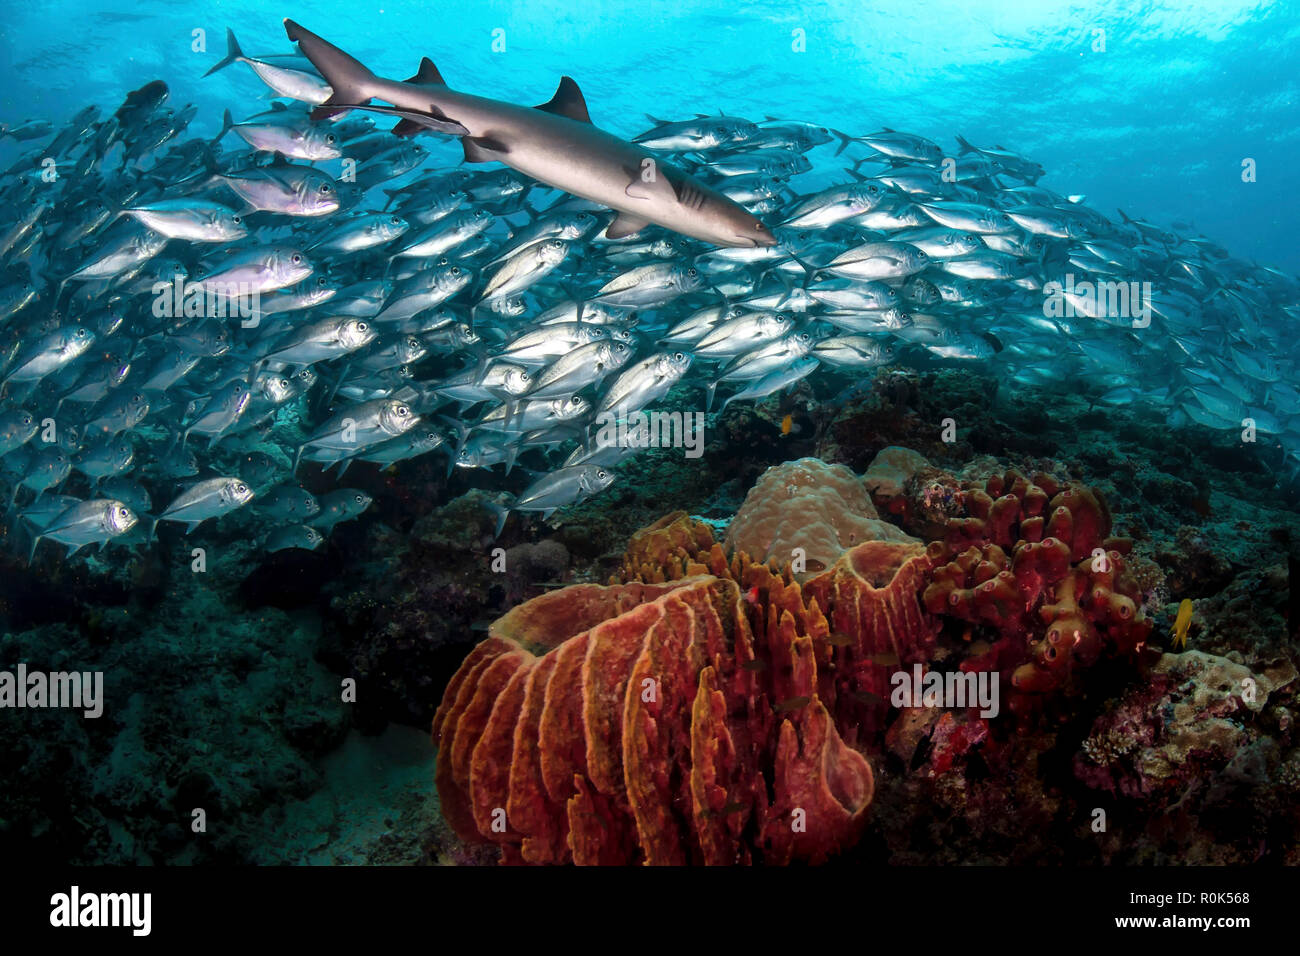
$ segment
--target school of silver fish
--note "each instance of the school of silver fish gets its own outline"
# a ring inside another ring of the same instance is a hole
[[[265,550],[317,549],[334,526],[365,511],[371,497],[347,486],[315,496],[297,484],[302,468],[388,467],[426,454],[446,455],[449,469],[511,469],[524,454],[529,483],[500,509],[546,515],[602,491],[637,447],[598,441],[595,423],[659,407],[678,383],[696,386],[695,406],[764,400],[816,372],[855,382],[890,364],[981,362],[1016,384],[1073,388],[1101,405],[1161,409],[1171,426],[1256,434],[1282,449],[1277,479],[1292,482],[1300,471],[1300,391],[1296,390],[1300,281],[1282,271],[1236,258],[1207,238],[1093,210],[1084,199],[1042,188],[1043,167],[1007,149],[956,140],[956,150],[893,128],[858,136],[789,119],[702,115],[653,125],[629,143],[595,127],[577,83],[565,76],[552,100],[532,109],[450,90],[429,59],[409,81],[383,80],[317,35],[285,22],[302,54],[247,57],[229,32],[228,54],[210,73],[241,63],[271,90],[271,106],[236,121],[229,110],[215,140],[185,135],[198,110],[172,107],[162,80],[132,91],[110,116],[89,105],[61,128],[43,120],[0,124],[0,141],[17,141],[22,156],[0,175],[0,472],[8,487],[10,537],[33,559],[44,540],[61,544],[69,557],[88,545],[148,546],[160,521],[195,527],[240,508],[255,509]],[[392,131],[377,128],[373,114],[399,119]]]

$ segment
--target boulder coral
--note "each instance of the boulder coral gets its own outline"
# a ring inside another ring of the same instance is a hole
[[[880,519],[862,480],[845,466],[827,464],[816,458],[805,458],[768,468],[752,488],[728,528],[725,545],[729,551],[742,551],[761,561],[791,562],[801,548],[803,562],[796,574],[801,580],[826,569],[847,549],[866,541],[917,541],[894,525]]]

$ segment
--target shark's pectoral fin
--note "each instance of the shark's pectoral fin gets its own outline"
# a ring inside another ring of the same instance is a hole
[[[649,220],[645,219],[624,212],[619,214],[607,229],[605,235],[612,240],[620,239],[634,234],[649,225]]]
[[[509,153],[509,149],[504,143],[489,136],[475,137],[464,136],[461,141],[464,149],[465,161],[471,163],[501,161],[500,157]]]
[[[535,109],[561,116],[577,121],[592,124],[584,97],[575,81],[570,76],[563,76],[552,99],[546,103],[538,105]]]
[[[431,104],[426,110],[419,111],[390,106],[372,105],[366,103],[346,104],[345,109],[359,109],[384,115],[402,117],[402,123],[414,124],[420,130],[430,130],[457,136],[468,136],[469,130],[461,124],[448,118],[439,110]],[[410,135],[408,132],[397,135]]]
[[[404,82],[428,85],[433,84],[446,85],[445,81],[430,58],[423,57],[416,74]]]
[[[421,124],[409,119],[403,119],[392,128],[391,133],[400,137],[410,137],[415,135],[427,128]]]

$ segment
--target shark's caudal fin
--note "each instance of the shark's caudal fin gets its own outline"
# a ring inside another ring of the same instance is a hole
[[[312,119],[323,119],[369,103],[371,97],[368,92],[375,77],[371,71],[350,55],[289,19],[284,20],[287,37],[299,45],[301,52],[316,68],[332,89],[332,95],[312,112]]]

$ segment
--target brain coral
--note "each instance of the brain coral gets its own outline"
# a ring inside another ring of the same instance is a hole
[[[775,560],[783,564],[790,561],[795,548],[803,548],[807,569],[796,574],[802,579],[830,567],[845,550],[866,541],[911,542],[917,541],[891,523],[880,519],[861,479],[843,465],[829,465],[815,458],[805,458],[768,468],[758,479],[728,528],[726,542],[728,550],[744,552],[761,561]]]

